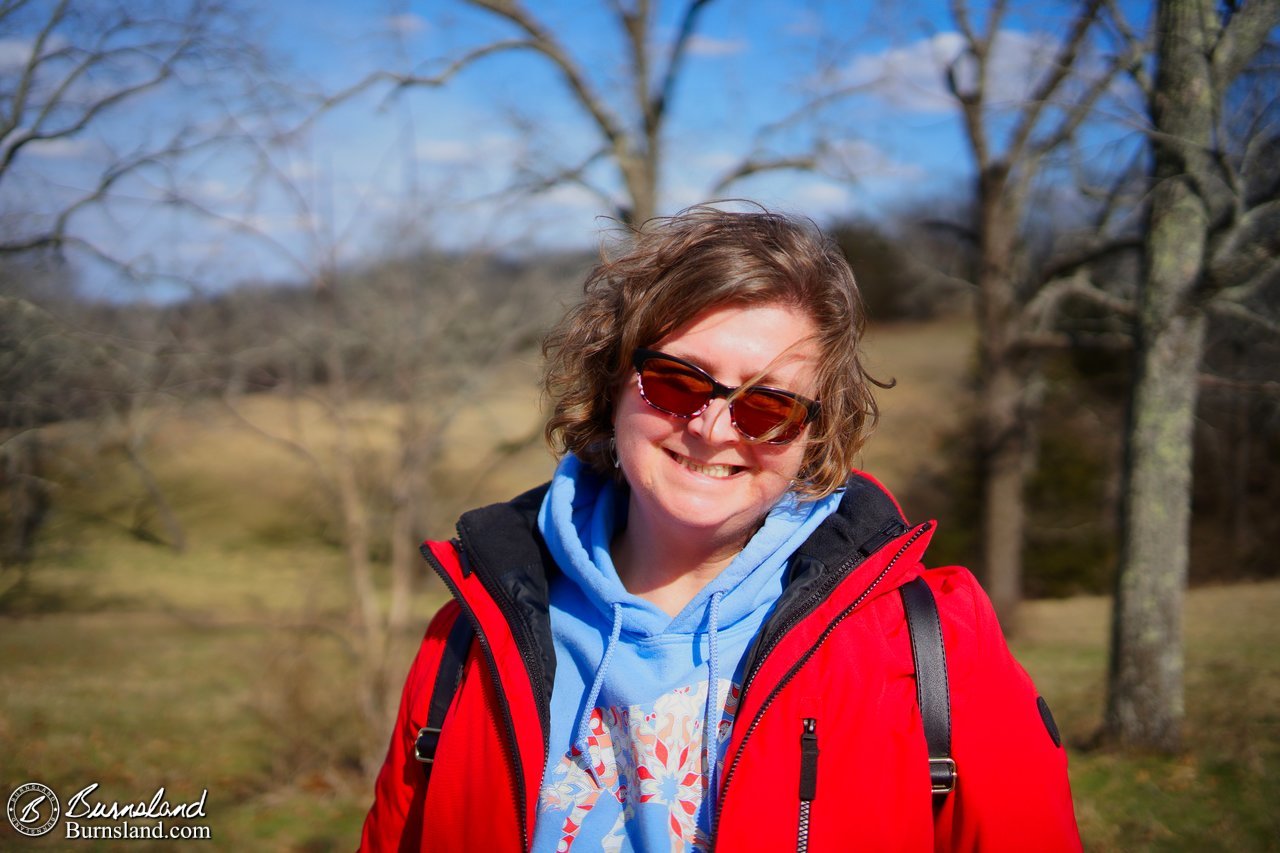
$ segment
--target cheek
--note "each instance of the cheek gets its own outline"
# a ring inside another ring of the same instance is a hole
[[[613,409],[612,422],[616,442],[620,446],[644,443],[663,438],[672,430],[672,420],[647,406],[639,397],[634,388],[624,387]]]
[[[788,482],[797,479],[803,466],[808,443],[804,441],[797,441],[790,445],[778,447],[766,445],[759,447],[758,456],[762,467]]]

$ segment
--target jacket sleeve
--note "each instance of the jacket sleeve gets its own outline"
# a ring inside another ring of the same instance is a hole
[[[938,598],[950,679],[952,714],[952,748],[957,770],[956,787],[934,822],[937,850],[1036,851],[1076,851],[1081,849],[1067,773],[1067,756],[1047,705],[1009,650],[988,597],[966,569],[948,568],[925,573]]]
[[[360,851],[383,851],[416,850],[420,846],[427,776],[422,765],[413,758],[416,736],[425,720],[437,670],[440,664],[446,639],[456,619],[460,617],[461,609],[456,601],[449,601],[432,619],[405,682],[398,713],[385,760],[376,780],[374,801],[364,822]]]

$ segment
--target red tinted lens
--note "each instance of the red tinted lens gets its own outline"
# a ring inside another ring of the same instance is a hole
[[[732,410],[734,421],[739,430],[749,437],[775,443],[784,443],[795,439],[803,428],[808,414],[806,407],[798,401],[787,396],[764,389],[752,389],[733,401]]]
[[[704,377],[677,363],[651,358],[644,363],[640,372],[641,386],[644,398],[653,405],[672,414],[680,416],[692,416],[704,408],[709,402],[713,389],[712,384]]]

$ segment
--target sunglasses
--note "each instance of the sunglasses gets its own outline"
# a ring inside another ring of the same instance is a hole
[[[639,348],[633,354],[633,363],[639,378],[639,394],[649,406],[668,415],[689,419],[702,413],[714,398],[728,399],[731,423],[738,432],[751,441],[785,445],[797,438],[807,424],[816,418],[821,404],[785,390],[755,385],[746,388],[725,386],[694,364],[653,349]]]

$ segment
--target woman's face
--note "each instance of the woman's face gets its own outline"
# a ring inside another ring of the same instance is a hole
[[[735,541],[739,547],[799,473],[808,441],[808,427],[790,444],[750,443],[732,426],[726,399],[714,399],[701,414],[683,420],[650,407],[641,397],[634,372],[621,389],[614,415],[615,438],[620,465],[631,488],[629,530],[638,523],[651,535],[699,533],[722,545]],[[761,375],[760,384],[788,390],[811,399],[817,398],[816,373],[819,354],[814,323],[802,311],[784,304],[717,307],[704,312],[651,347],[696,364],[724,385],[735,387]]]

